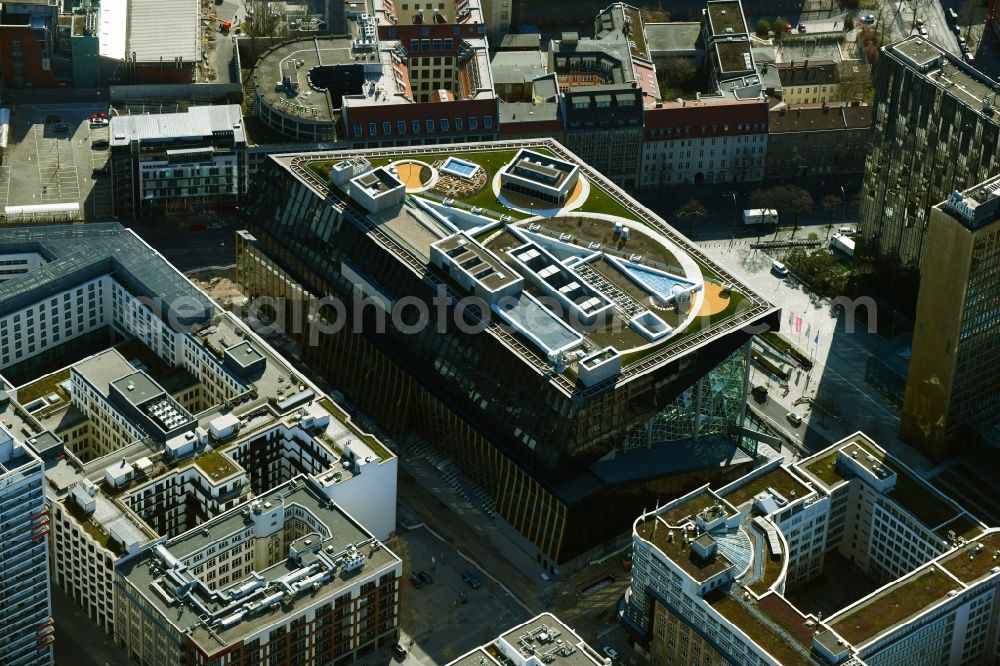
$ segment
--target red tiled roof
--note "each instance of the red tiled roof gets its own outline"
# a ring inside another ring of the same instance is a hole
[[[700,129],[702,125],[715,126],[715,130],[707,132],[704,136],[717,136],[755,134],[766,132],[768,117],[768,106],[765,100],[717,100],[707,101],[690,100],[682,102],[664,102],[660,107],[645,110],[645,123],[647,139],[660,135],[654,131],[663,128],[691,127],[690,136],[703,136]],[[753,127],[763,124],[763,129]]]

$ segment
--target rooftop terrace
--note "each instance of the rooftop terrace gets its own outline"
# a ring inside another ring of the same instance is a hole
[[[578,283],[593,286],[615,303],[614,315],[621,337],[602,338],[601,327],[587,329],[582,351],[601,349],[611,344],[623,353],[623,370],[615,379],[624,380],[737,327],[736,321],[759,319],[774,309],[657,217],[631,200],[626,194],[551,140],[451,146],[446,153],[435,147],[417,147],[372,151],[281,155],[274,158],[320,196],[333,195],[394,253],[423,276],[430,262],[430,245],[462,231],[509,263],[502,250],[511,248],[523,231],[542,243],[571,271],[578,273]],[[332,166],[346,158],[364,156],[373,168],[391,164],[420,162],[435,170],[452,155],[479,166],[484,179],[457,184],[453,177],[442,177],[417,191],[408,181],[409,191],[400,210],[369,214],[329,181]],[[524,148],[579,165],[581,180],[560,210],[530,197],[498,192],[498,173]],[[526,361],[541,368],[549,367],[546,351],[513,338],[491,325],[488,332],[500,337]],[[631,319],[648,310],[666,325],[666,336],[630,325]],[[569,393],[588,389],[577,384],[573,360],[565,366],[566,372],[551,375],[552,381]],[[679,310],[671,294],[674,285],[692,287],[690,308]],[[431,277],[440,284],[450,284],[449,278],[432,270]],[[657,274],[658,270],[678,276],[680,280]],[[615,223],[631,232],[626,234],[615,228]],[[531,293],[537,286],[527,285],[524,292]]]
[[[694,554],[690,546],[685,542],[682,530],[667,525],[660,517],[640,521],[635,530],[639,536],[652,544],[674,563],[697,582],[704,582],[734,566],[726,557],[720,554],[704,559]]]

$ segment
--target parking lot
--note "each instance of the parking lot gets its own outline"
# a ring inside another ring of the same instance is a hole
[[[397,552],[404,560],[404,576],[401,588],[401,644],[409,650],[405,659],[393,658],[394,663],[429,666],[445,663],[494,638],[503,630],[531,618],[523,608],[484,574],[425,529],[402,531],[397,540]],[[418,588],[408,579],[410,572],[426,572],[434,582]],[[476,590],[462,580],[463,572],[471,572],[478,580],[481,586]],[[463,592],[466,598],[464,604],[461,598]]]
[[[108,149],[92,150],[91,141],[108,140],[108,127],[91,127],[89,120],[92,113],[107,112],[107,106],[98,104],[56,104],[52,105],[16,105],[13,110],[5,163],[0,171],[0,205],[34,205],[54,203],[79,203],[88,219],[106,219],[112,215],[110,175],[98,175],[94,172],[105,165],[108,159]]]

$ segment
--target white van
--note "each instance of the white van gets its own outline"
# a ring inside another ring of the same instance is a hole
[[[787,276],[789,272],[786,266],[780,261],[774,260],[771,267],[772,272],[781,277]]]

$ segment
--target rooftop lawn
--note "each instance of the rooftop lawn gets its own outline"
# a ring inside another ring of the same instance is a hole
[[[709,594],[705,598],[714,609],[730,622],[741,630],[769,654],[785,666],[806,665],[810,663],[806,655],[792,645],[780,635],[760,621],[738,602],[722,592]],[[810,647],[800,646],[808,654]]]
[[[970,584],[989,573],[998,564],[993,555],[1000,547],[1000,533],[994,532],[986,535],[977,541],[966,545],[957,552],[941,562],[942,566],[949,572],[965,583]],[[976,549],[980,545],[984,546],[978,554],[974,554]]]
[[[831,628],[846,640],[856,646],[912,616],[945,597],[949,591],[960,586],[955,581],[935,566],[931,566],[897,584],[867,601],[836,621]]]
[[[625,10],[626,15],[630,18],[632,29],[630,35],[631,40],[635,42],[635,48],[631,50],[633,54],[644,58],[648,58],[647,46],[642,24],[641,14],[639,10],[630,7]]]
[[[823,482],[828,486],[833,486],[845,478],[836,467],[836,461],[839,454],[839,449],[832,452],[805,465],[805,469]]]
[[[926,484],[919,481],[904,471],[896,469],[897,479],[895,487],[888,493],[889,497],[898,503],[911,513],[919,520],[929,527],[934,528],[943,523],[952,519],[958,514],[958,510],[942,498]]]
[[[716,44],[719,56],[720,65],[723,72],[740,72],[748,69],[744,55],[750,53],[750,47],[748,42],[722,42]]]
[[[681,520],[686,517],[695,515],[704,509],[713,505],[715,501],[715,497],[706,489],[679,505],[667,511],[659,513],[659,516],[670,525],[679,525]]]
[[[225,478],[239,471],[239,468],[227,457],[218,451],[213,450],[202,454],[195,459],[195,464],[199,467],[212,479],[220,479]]]
[[[761,579],[749,586],[752,591],[759,595],[766,593],[771,586],[777,581],[784,565],[785,558],[783,554],[776,557],[766,554],[766,548],[765,546],[764,565],[764,570]]]
[[[393,162],[405,159],[421,161],[430,164],[438,160],[442,161],[453,155],[458,155],[463,159],[476,163],[485,169],[488,175],[486,185],[476,193],[466,196],[454,195],[455,199],[470,207],[482,207],[503,213],[508,212],[515,217],[521,216],[518,212],[500,208],[492,188],[493,178],[498,171],[515,157],[517,150],[497,150],[493,151],[415,154],[411,156],[399,155],[369,160],[373,167],[385,166]],[[636,216],[615,199],[591,182],[590,193],[585,203],[577,212],[585,212],[600,213],[619,216],[634,220]],[[334,161],[322,160],[308,163],[309,168],[325,181],[328,181],[331,167]],[[541,154],[552,155],[546,149],[538,147],[531,148]]]
[[[727,34],[726,28],[732,28],[732,32],[736,34],[746,33],[741,9],[739,3],[735,2],[727,2],[725,3],[714,3],[709,6],[709,13],[711,21],[711,26],[714,35],[719,36]]]
[[[18,401],[22,404],[28,403],[38,398],[49,395],[54,392],[59,393],[58,384],[70,378],[70,371],[68,368],[45,376],[37,380],[18,389]]]
[[[790,502],[805,496],[809,492],[808,488],[798,481],[794,477],[781,467],[777,467],[725,495],[725,499],[737,507],[750,500],[758,494],[771,487]]]
[[[72,500],[67,500],[62,504],[68,513],[72,516],[84,531],[97,543],[102,547],[117,552],[119,552],[109,545],[110,535],[102,531],[78,505]]]
[[[683,535],[680,530],[672,530],[658,519],[648,519],[637,525],[637,534],[642,538],[651,543],[676,565],[698,582],[703,582],[724,571],[731,566],[730,561],[720,554],[704,560],[694,555],[689,544],[684,543]],[[672,531],[672,540],[667,539]]]

